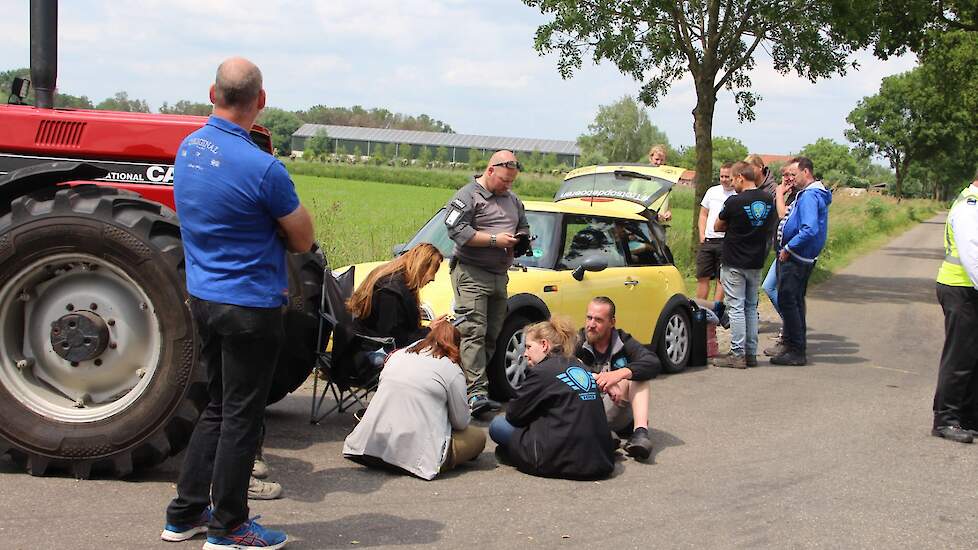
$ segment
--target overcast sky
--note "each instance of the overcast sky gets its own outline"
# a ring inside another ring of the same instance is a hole
[[[587,66],[568,81],[558,77],[555,56],[540,57],[533,49],[534,30],[546,19],[538,12],[515,0],[330,0],[299,2],[264,0],[140,0],[136,2],[63,0],[60,9],[58,89],[74,95],[87,95],[96,102],[121,90],[148,102],[152,109],[183,99],[205,102],[216,65],[228,55],[243,55],[255,61],[263,70],[270,106],[300,110],[314,105],[379,107],[414,115],[424,113],[448,123],[459,133],[573,140],[587,129],[599,106],[636,93],[641,85],[619,74],[614,65]],[[911,56],[882,62],[867,54],[860,56],[861,70],[816,84],[774,72],[766,54],[760,53],[753,80],[764,99],[757,105],[757,122],[738,124],[732,96],[724,91],[717,104],[713,135],[739,137],[753,152],[777,154],[793,152],[823,136],[844,142],[845,116],[863,96],[875,93],[883,77],[911,69],[916,62]],[[650,116],[674,146],[693,144],[692,116],[695,94],[688,79],[677,83]],[[0,23],[0,71],[29,65],[29,16],[27,0],[7,2]]]

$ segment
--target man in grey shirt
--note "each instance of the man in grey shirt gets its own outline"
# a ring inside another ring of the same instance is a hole
[[[529,227],[522,202],[510,190],[522,167],[513,152],[504,150],[493,154],[484,173],[473,179],[455,194],[446,207],[445,222],[449,235],[455,243],[451,274],[455,295],[455,314],[465,315],[465,320],[459,327],[462,337],[460,353],[467,380],[467,399],[472,414],[476,416],[499,408],[499,404],[489,399],[486,366],[493,356],[506,313],[507,299],[508,269],[512,265],[519,234],[529,235]]]

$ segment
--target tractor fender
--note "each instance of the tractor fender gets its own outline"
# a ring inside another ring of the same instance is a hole
[[[86,181],[106,176],[108,171],[92,164],[78,161],[60,161],[37,164],[13,171],[0,177],[0,205],[9,205],[18,197],[45,189],[52,188],[62,183],[70,181]]]

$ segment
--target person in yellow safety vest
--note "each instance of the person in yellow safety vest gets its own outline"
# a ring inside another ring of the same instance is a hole
[[[934,414],[933,435],[962,443],[972,443],[978,435],[978,316],[978,228],[978,171],[974,181],[960,193],[949,211],[945,227],[945,258],[937,277],[936,292],[945,316],[945,338],[933,407]]]

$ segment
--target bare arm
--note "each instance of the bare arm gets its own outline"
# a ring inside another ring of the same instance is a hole
[[[301,253],[308,252],[312,247],[314,240],[314,229],[311,218],[307,210],[301,204],[292,212],[276,220],[281,229],[287,249],[291,252],[296,253]]]
[[[726,231],[727,227],[727,221],[719,218],[715,221],[714,230],[718,232],[722,232]]]
[[[699,217],[698,221],[699,237],[699,242],[703,243],[705,239],[706,227],[707,222],[708,218],[708,211],[705,207],[700,207]]]

